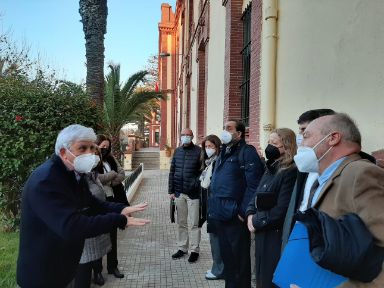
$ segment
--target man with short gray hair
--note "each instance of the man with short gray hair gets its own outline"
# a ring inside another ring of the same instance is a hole
[[[337,113],[333,115],[321,117],[311,122],[304,131],[302,145],[294,159],[300,172],[316,172],[320,174],[316,188],[312,189],[308,202],[308,207],[313,207],[326,213],[331,217],[336,218],[349,213],[354,213],[359,216],[372,235],[378,246],[384,247],[384,170],[359,155],[361,151],[361,135],[355,123],[347,114]],[[384,287],[384,272],[382,271],[371,283],[363,283],[351,279],[337,287]]]
[[[84,178],[84,174],[90,172],[99,161],[95,153],[96,148],[95,144],[96,136],[93,129],[75,124],[65,128],[58,135],[55,147],[55,155],[34,170],[25,184],[22,195],[19,255],[17,265],[17,282],[20,287],[71,287],[82,252],[85,239],[109,232],[116,227],[123,229],[128,226],[139,226],[147,224],[148,220],[130,217],[130,213],[144,210],[148,204],[144,203],[129,207],[122,204],[100,201],[92,196]]]

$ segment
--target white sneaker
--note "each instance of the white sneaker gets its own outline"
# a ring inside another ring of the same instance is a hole
[[[205,278],[208,280],[215,280],[220,279],[212,273],[211,270],[208,270],[206,273]]]

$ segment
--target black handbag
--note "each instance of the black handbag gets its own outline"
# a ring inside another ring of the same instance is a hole
[[[171,223],[175,223],[175,212],[176,208],[175,205],[175,201],[176,200],[172,199],[170,201],[170,217]]]
[[[117,184],[119,185],[112,186],[113,191],[114,195],[114,200],[112,201],[119,203],[126,204],[124,205],[130,206],[130,205],[127,199],[125,189],[123,184],[121,183]]]
[[[269,210],[276,206],[277,202],[277,197],[276,193],[272,192],[260,192],[256,194],[255,199],[255,206],[257,210],[261,211],[265,210]]]
[[[312,208],[296,214],[296,220],[300,221],[307,227],[309,238],[309,242],[311,256],[316,263],[322,267],[340,275],[362,282],[370,282],[377,277],[381,271],[384,258],[384,248],[377,246],[375,243],[372,235],[358,215],[352,213],[344,215],[336,220],[325,213]]]

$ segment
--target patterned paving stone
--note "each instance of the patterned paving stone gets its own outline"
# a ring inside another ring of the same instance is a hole
[[[126,276],[122,279],[117,279],[103,271],[106,282],[103,287],[108,288],[120,288],[124,287],[139,288],[144,287],[149,288],[154,287],[159,288],[178,287],[192,287],[196,288],[205,287],[224,287],[224,280],[219,280],[209,281],[204,278],[205,272],[211,268],[212,261],[208,236],[205,224],[202,228],[202,237],[200,253],[200,259],[195,263],[191,264],[187,261],[188,256],[178,260],[172,260],[171,255],[177,250],[176,243],[176,224],[171,224],[169,216],[169,200],[167,195],[168,179],[168,171],[160,170],[152,170],[150,171],[144,171],[143,179],[134,199],[133,204],[148,200],[149,206],[144,212],[134,214],[138,217],[147,218],[151,220],[150,224],[144,227],[138,228],[129,228],[123,231],[119,231],[118,252],[119,268]],[[93,285],[94,288],[99,286]]]

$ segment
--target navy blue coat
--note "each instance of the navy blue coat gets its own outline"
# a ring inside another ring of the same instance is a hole
[[[82,252],[85,238],[94,237],[108,232],[117,227],[124,228],[127,222],[126,217],[120,214],[125,205],[121,204],[105,202],[97,199],[92,196],[85,181],[76,179],[75,173],[67,169],[60,157],[55,155],[34,171],[26,182],[22,195],[22,200],[19,253],[17,265],[17,282],[20,287],[37,287],[41,288],[50,287],[65,287],[74,277]]]
[[[200,159],[201,149],[200,147],[193,144],[187,146],[181,146],[176,149],[172,159],[169,176],[169,194],[175,194],[176,198],[182,193],[188,195],[192,199],[198,199],[200,195],[200,183],[199,179],[200,173],[201,163]]]
[[[243,139],[232,147],[229,153],[226,153],[226,145],[223,145],[220,155],[216,161],[216,165],[212,176],[210,188],[211,192],[208,201],[208,218],[223,221],[227,221],[231,220],[239,215],[244,218],[247,206],[255,193],[261,178],[264,172],[264,165],[254,147],[246,144]],[[238,156],[243,146],[243,156]]]

